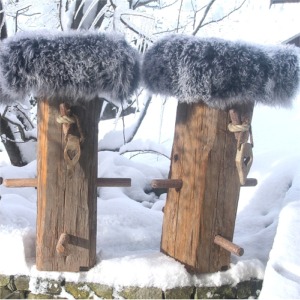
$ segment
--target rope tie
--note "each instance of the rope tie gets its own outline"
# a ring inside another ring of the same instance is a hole
[[[250,130],[250,124],[235,124],[235,125],[231,123],[228,124],[228,129],[229,131],[234,133],[239,132],[245,132]]]
[[[62,124],[66,143],[64,151],[64,158],[67,164],[67,168],[72,171],[73,169],[80,159],[81,151],[80,143],[84,140],[83,133],[79,121],[78,117],[74,114],[72,114],[70,109],[68,105],[63,103],[60,106],[61,115],[56,118],[56,121],[60,124]],[[74,130],[74,126],[76,126],[75,129],[80,133],[80,137],[70,133],[71,125]]]
[[[71,116],[63,115],[61,115],[57,117],[56,120],[59,124],[72,124],[76,123],[76,118]]]

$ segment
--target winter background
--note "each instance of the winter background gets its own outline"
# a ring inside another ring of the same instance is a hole
[[[116,287],[123,286],[133,286],[144,287],[151,286],[167,289],[179,286],[219,286],[225,284],[234,284],[254,277],[264,280],[260,298],[284,298],[295,299],[300,298],[300,259],[299,254],[300,234],[300,140],[299,136],[300,114],[300,93],[291,108],[272,108],[259,105],[255,107],[252,124],[254,139],[254,162],[248,177],[258,179],[257,187],[241,187],[234,237],[234,242],[244,248],[245,254],[239,258],[232,256],[231,268],[227,271],[210,274],[190,275],[180,263],[160,252],[160,242],[163,217],[162,209],[167,195],[156,196],[153,192],[149,192],[151,180],[155,178],[167,178],[170,164],[169,158],[172,146],[177,99],[153,97],[144,120],[133,141],[121,147],[119,152],[99,151],[98,177],[131,177],[133,186],[129,188],[98,188],[97,263],[89,272],[74,273],[42,272],[35,270],[36,189],[32,188],[7,188],[0,185],[0,274],[12,275],[18,274],[57,279],[63,277],[69,281],[85,281],[102,283]],[[233,40],[242,40],[265,44],[275,44],[280,43],[299,33],[299,19],[300,4],[270,5],[270,0],[247,0],[242,8],[220,23],[203,28],[199,36],[215,36]],[[36,164],[35,155],[25,144],[23,148],[24,155],[31,156],[31,162],[23,167],[15,167],[11,165],[2,144],[0,156],[0,176],[4,178],[30,178],[36,176]],[[123,120],[121,118],[99,122],[99,150],[109,147],[122,137]],[[51,1],[41,4],[37,1],[24,1],[43,13],[37,15],[34,23],[26,23],[27,17],[22,24],[23,29],[31,30],[51,24]],[[217,1],[213,13],[221,16],[230,4],[240,1]],[[156,12],[156,17],[165,25],[173,14],[169,10],[169,14],[162,12]],[[129,129],[138,117],[138,113],[125,117],[124,122]],[[178,13],[178,7],[170,7],[174,12]],[[9,10],[9,1],[5,1]],[[13,26],[8,29],[13,31]]]

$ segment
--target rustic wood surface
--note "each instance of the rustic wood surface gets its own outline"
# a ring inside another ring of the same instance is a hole
[[[3,179],[3,185],[7,187],[37,187],[37,178],[18,178],[14,179]]]
[[[177,111],[175,131],[171,160],[170,179],[182,179],[183,183],[181,190],[169,189],[166,204],[164,210],[164,218],[161,245],[161,251],[183,263],[189,270],[202,273],[218,271],[228,269],[230,262],[230,253],[214,243],[215,236],[220,235],[228,240],[232,241],[239,195],[240,185],[235,163],[236,147],[235,135],[227,130],[227,126],[230,121],[228,112],[213,109],[201,104],[193,104],[179,103]]]
[[[214,243],[222,247],[226,250],[236,255],[237,256],[242,256],[244,253],[244,249],[237,245],[225,239],[221,236],[220,235],[216,235],[214,239]]]
[[[130,187],[131,185],[131,178],[97,178],[96,183],[97,186],[100,187]]]
[[[180,179],[155,179],[151,181],[151,187],[155,189],[158,188],[170,188],[181,189],[182,185],[182,180]]]
[[[62,131],[62,125],[57,123],[56,119],[59,114],[59,104],[63,102],[58,99],[50,103],[46,100],[40,101],[38,109],[38,162],[37,166],[38,172],[38,202],[37,225],[36,258],[37,269],[43,271],[69,271],[74,272],[87,270],[95,265],[96,259],[97,197],[96,188],[98,147],[98,123],[102,102],[95,100],[86,103],[84,107],[76,106],[72,108],[79,118],[85,139],[81,146],[81,155],[79,161],[72,170],[68,170],[64,157],[65,137]],[[68,235],[69,239],[68,250],[68,256],[60,255],[56,250],[59,238],[63,233]]]
[[[97,187],[130,187],[131,185],[131,178],[98,178],[97,177],[96,182]],[[37,182],[38,184],[37,178],[24,178],[8,179],[4,179],[0,177],[0,184],[2,184],[7,187],[37,187]]]

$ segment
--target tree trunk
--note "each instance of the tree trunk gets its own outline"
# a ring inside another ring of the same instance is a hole
[[[0,117],[0,136],[4,135],[5,136],[5,140],[2,139],[3,144],[8,155],[11,163],[13,166],[17,166],[20,167],[26,165],[28,162],[23,158],[20,150],[17,144],[14,140],[15,140],[15,137],[10,126],[9,125],[8,121],[1,116]]]

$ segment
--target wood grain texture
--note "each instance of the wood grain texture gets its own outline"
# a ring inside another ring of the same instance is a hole
[[[96,187],[98,153],[97,149],[98,139],[98,119],[100,114],[101,102],[97,101],[86,102],[85,107],[73,107],[74,111],[78,117],[86,138],[81,147],[81,154],[80,159],[73,170],[68,170],[63,156],[65,143],[65,139],[61,125],[55,121],[59,113],[59,105],[62,101],[57,100],[50,103],[46,100],[39,101],[38,114],[38,191],[38,198],[36,256],[37,269],[43,271],[69,271],[73,272],[86,270],[94,266],[96,258],[97,198]],[[62,256],[57,253],[56,248],[59,238],[63,233],[68,234],[71,242],[68,246],[68,256]]]
[[[202,104],[193,104],[179,103],[177,110],[176,122],[169,179],[182,179],[183,183],[181,190],[169,189],[166,204],[164,210],[164,218],[161,245],[161,251],[181,262],[190,270],[202,273],[219,271],[228,268],[230,261],[230,253],[214,243],[214,237],[218,234],[232,242],[240,187],[239,180],[235,164],[236,142],[234,135],[227,130],[227,126],[230,120],[227,112],[210,108]]]
[[[131,185],[131,178],[97,178],[96,182],[96,186],[99,187],[130,187]],[[7,187],[37,187],[37,178],[24,178],[10,179],[6,179],[0,178],[0,184],[2,184]]]
[[[170,188],[181,189],[182,185],[182,180],[180,179],[153,179],[151,182],[151,187],[155,189],[158,188],[165,188],[169,189]]]
[[[37,178],[18,178],[14,179],[3,179],[3,185],[7,187],[37,187]]]

